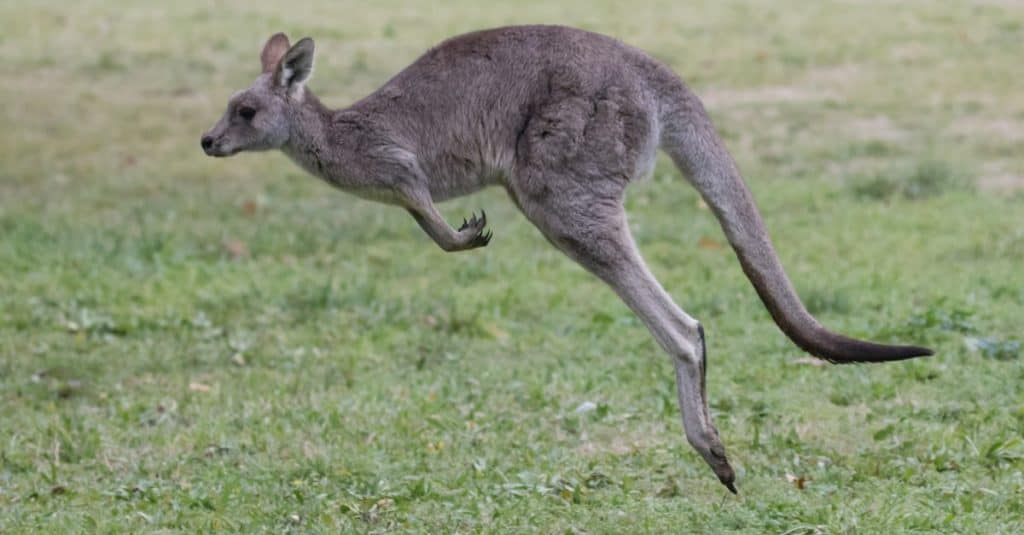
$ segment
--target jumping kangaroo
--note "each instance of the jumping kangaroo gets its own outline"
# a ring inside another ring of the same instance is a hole
[[[270,37],[261,53],[262,72],[251,87],[232,96],[223,117],[200,140],[206,155],[222,157],[245,151],[280,149],[308,172],[349,193],[405,208],[424,232],[446,251],[461,251],[486,246],[492,238],[483,209],[455,230],[438,212],[435,203],[494,186],[503,187],[520,210],[552,244],[609,285],[640,319],[674,363],[679,405],[687,439],[731,492],[736,493],[734,473],[709,414],[705,385],[706,351],[703,326],[675,304],[642,260],[627,226],[622,197],[628,184],[652,172],[658,147],[665,150],[715,214],[743,269],[778,326],[799,348],[834,363],[894,361],[933,354],[928,348],[874,344],[827,331],[805,308],[783,270],[748,188],[699,99],[671,69],[645,53],[607,36],[560,26],[516,26],[481,31],[451,38],[431,49],[372,94],[342,110],[327,109],[305,85],[313,71],[314,41],[305,37],[292,46],[282,32]]]

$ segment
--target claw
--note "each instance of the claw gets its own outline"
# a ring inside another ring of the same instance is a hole
[[[481,210],[479,217],[474,211],[468,220],[464,217],[462,225],[458,230],[460,232],[470,232],[474,235],[467,241],[471,248],[485,246],[489,243],[493,235],[491,231],[485,228],[487,223],[485,210]]]

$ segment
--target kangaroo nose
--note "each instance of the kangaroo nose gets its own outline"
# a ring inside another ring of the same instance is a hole
[[[201,145],[204,150],[209,150],[212,146],[214,141],[212,137],[208,135],[204,135],[201,140]]]

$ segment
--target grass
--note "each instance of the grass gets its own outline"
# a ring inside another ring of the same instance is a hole
[[[308,2],[285,7],[266,1],[209,3],[187,0],[170,4],[87,1],[0,4],[0,311],[0,532],[473,532],[622,533],[737,532],[910,532],[1016,533],[1024,529],[1024,369],[1019,321],[1024,315],[1023,93],[1019,92],[1019,44],[1024,34],[1024,12],[1009,2],[958,3],[724,2],[697,8],[683,3],[552,2],[509,5]],[[616,35],[668,61],[702,95],[753,189],[791,277],[823,323],[853,336],[928,344],[938,351],[933,359],[878,366],[815,366],[779,333],[743,276],[713,217],[665,160],[650,181],[633,186],[627,203],[639,245],[663,284],[709,331],[711,409],[738,472],[739,498],[728,495],[684,440],[675,405],[670,364],[635,318],[609,291],[547,245],[498,190],[444,205],[451,221],[485,207],[496,235],[490,247],[467,254],[443,254],[402,211],[344,196],[305,176],[281,155],[249,155],[226,161],[202,157],[198,135],[215,120],[228,96],[256,76],[260,43],[275,30],[318,39],[318,69],[310,86],[337,107],[373,90],[429,46],[454,33],[515,22],[560,22]]]

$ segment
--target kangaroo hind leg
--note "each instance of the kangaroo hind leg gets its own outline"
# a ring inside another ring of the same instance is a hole
[[[639,254],[628,228],[625,215],[620,202],[582,202],[577,195],[573,202],[552,202],[552,196],[535,206],[524,206],[527,215],[552,243],[588,270],[606,282],[644,323],[659,344],[671,357],[675,369],[679,407],[688,441],[711,467],[724,485],[735,494],[734,472],[727,459],[724,447],[710,417],[705,389],[706,357],[703,330],[700,324],[677,306],[654,277]]]

